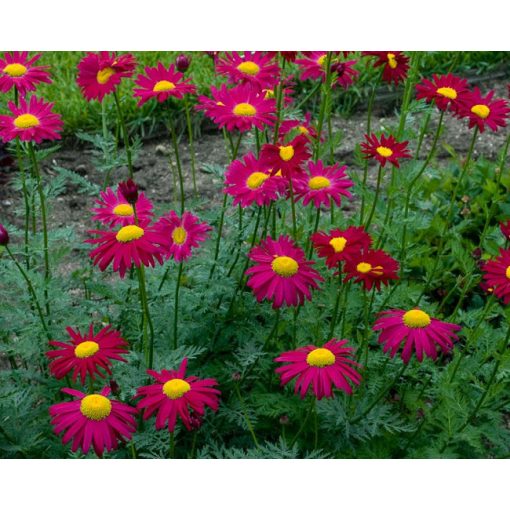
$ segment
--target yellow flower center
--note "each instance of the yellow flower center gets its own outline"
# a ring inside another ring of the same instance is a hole
[[[274,272],[283,277],[288,277],[292,276],[298,272],[299,265],[293,258],[286,256],[277,256],[272,262],[271,266]]]
[[[393,152],[390,148],[382,146],[378,146],[380,147],[377,147],[376,152],[381,156],[385,158],[392,156]]]
[[[180,398],[191,389],[190,384],[184,380],[177,378],[176,379],[172,379],[166,382],[163,386],[162,391],[169,399],[174,400]]]
[[[96,76],[97,82],[102,85],[106,84],[109,80],[115,73],[115,70],[110,67],[106,67],[98,72]]]
[[[345,237],[341,236],[340,237],[336,237],[332,238],[329,242],[330,246],[334,249],[335,253],[341,253],[344,249],[347,243],[347,239]]]
[[[358,272],[365,274],[371,271],[372,270],[372,266],[370,263],[362,262],[358,264],[356,268]]]
[[[317,348],[310,352],[307,356],[306,361],[308,365],[322,368],[323,367],[333,365],[335,362],[335,356],[329,349],[323,348]]]
[[[113,209],[113,213],[118,216],[124,217],[129,216],[133,216],[134,212],[133,207],[129,204],[119,204]]]
[[[264,98],[266,99],[270,99],[275,97],[275,95],[274,90],[270,89],[266,89],[264,90],[265,94]]]
[[[253,190],[260,188],[263,184],[269,177],[269,174],[266,174],[262,172],[253,172],[248,178],[246,182],[247,187]]]
[[[471,109],[471,112],[483,119],[486,119],[489,115],[491,110],[490,109],[487,105],[481,104],[476,104],[478,105],[474,105]]]
[[[310,189],[314,190],[318,190],[323,189],[329,187],[331,183],[329,179],[323,176],[317,176],[312,178],[311,178],[308,183]]]
[[[246,116],[250,117],[255,115],[257,112],[256,108],[252,105],[248,103],[239,103],[234,107],[233,112],[235,115],[240,116]]]
[[[505,274],[506,278],[509,279],[510,279],[510,267],[509,265],[506,269]]]
[[[169,91],[175,89],[175,84],[169,81],[165,80],[160,80],[162,81],[159,81],[154,85],[153,90],[155,92]]]
[[[125,243],[141,238],[144,234],[144,230],[136,225],[129,225],[121,228],[116,235],[116,239],[120,242]]]
[[[75,347],[74,353],[76,357],[81,359],[90,357],[94,355],[99,349],[99,344],[93,341],[84,341]]]
[[[179,226],[174,229],[171,234],[173,242],[178,245],[181,245],[185,243],[187,237],[187,233],[185,229],[184,228]]]
[[[391,53],[388,53],[387,55],[388,65],[389,65],[391,69],[393,69],[397,68],[398,63],[397,62],[395,54]]]
[[[309,133],[309,131],[306,127],[302,125],[301,124],[298,128],[298,131],[303,134],[308,135]]]
[[[293,158],[295,151],[294,152],[294,148],[291,144],[286,146],[280,146],[279,149],[279,154],[280,158],[284,161],[288,161]]]
[[[18,63],[12,63],[14,64],[9,64],[3,68],[3,72],[7,74],[12,77],[18,77],[22,76],[27,72],[27,68],[23,65]]]
[[[436,90],[438,94],[453,100],[457,98],[457,91],[454,89],[450,87],[441,87]]]
[[[88,395],[81,400],[80,409],[81,413],[86,417],[92,420],[96,421],[100,421],[104,419],[110,415],[112,407],[110,400],[106,397],[102,395],[95,394],[93,395]]]
[[[260,67],[255,63],[251,61],[245,61],[247,62],[243,62],[237,66],[237,69],[241,72],[248,75],[252,76],[256,75],[260,71]]]
[[[406,312],[403,316],[403,321],[405,325],[411,328],[424,328],[428,326],[431,322],[430,316],[426,313],[421,310],[415,309]]]
[[[31,114],[27,113],[19,116],[14,119],[14,124],[16,128],[21,129],[26,129],[38,126],[40,123],[37,117]]]
[[[325,61],[327,57],[327,54],[323,54],[316,60],[317,64],[322,67],[325,65]]]

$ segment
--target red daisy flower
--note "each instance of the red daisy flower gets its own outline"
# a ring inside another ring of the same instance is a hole
[[[385,167],[386,161],[398,168],[399,166],[399,159],[412,157],[407,149],[408,141],[402,142],[397,142],[393,135],[386,137],[383,133],[378,140],[375,134],[368,135],[364,134],[366,141],[360,144],[362,148],[360,151],[367,155],[364,158],[377,160],[381,166]]]
[[[87,375],[95,381],[95,374],[103,378],[107,376],[99,369],[103,369],[111,375],[112,360],[127,362],[120,354],[128,354],[127,348],[128,344],[121,336],[120,332],[114,329],[109,325],[103,328],[95,336],[93,327],[91,323],[87,334],[83,335],[77,330],[67,327],[66,329],[71,338],[71,343],[55,341],[50,341],[49,345],[60,349],[47,352],[46,356],[52,360],[49,365],[50,372],[57,379],[61,379],[71,372],[74,383],[79,375],[83,386]]]
[[[201,417],[205,414],[205,406],[209,407],[214,411],[218,411],[220,391],[213,387],[218,385],[217,381],[211,378],[201,380],[194,376],[185,377],[188,358],[184,358],[178,370],[163,370],[159,373],[151,369],[146,372],[156,380],[156,384],[139,387],[135,398],[141,398],[137,405],[137,409],[144,409],[143,419],[147,420],[156,412],[156,429],[163,429],[167,423],[169,432],[174,432],[178,414],[187,430],[193,430],[193,419],[190,412]]]
[[[420,83],[416,85],[417,99],[425,99],[428,104],[434,101],[439,110],[445,111],[450,107],[451,110],[456,111],[459,104],[469,90],[467,80],[456,76],[452,74],[442,75],[443,76],[433,75],[433,80],[423,79]]]
[[[33,64],[42,56],[38,54],[29,59],[27,51],[21,52],[16,51],[8,53],[4,53],[4,57],[0,59],[0,92],[7,93],[13,86],[17,89],[20,96],[24,97],[29,92],[34,92],[38,83],[51,83],[52,81],[48,72],[49,66],[37,66]]]
[[[255,202],[258,206],[267,205],[278,198],[279,185],[277,177],[271,177],[270,168],[262,165],[251,152],[244,156],[243,161],[237,160],[233,161],[229,166],[225,175],[225,185],[224,192],[234,197],[233,206],[240,204],[243,208],[249,206]]]
[[[510,111],[507,101],[503,99],[492,100],[495,92],[490,90],[484,98],[479,90],[476,86],[472,91],[468,92],[459,106],[457,110],[459,117],[469,119],[469,128],[478,127],[480,132],[484,131],[485,127],[489,127],[493,131],[497,131],[498,127],[506,127],[506,120]]]
[[[224,57],[219,59],[216,63],[216,73],[228,76],[230,83],[248,83],[255,86],[260,91],[263,89],[273,89],[279,81],[279,77],[280,71],[278,65],[273,60],[271,55],[260,52],[246,52],[242,55],[237,52],[226,53]]]
[[[207,224],[199,221],[199,219],[190,212],[184,212],[181,219],[174,211],[170,211],[167,215],[161,217],[154,226],[155,230],[164,241],[162,244],[162,251],[166,258],[173,258],[179,262],[189,259],[192,254],[192,249],[199,247],[200,243],[204,242],[208,236],[207,232],[213,229]]]
[[[504,304],[507,305],[510,301],[510,250],[500,248],[498,257],[485,263],[482,269],[484,273],[483,278],[489,286],[493,288],[493,292],[496,297],[503,299]]]
[[[370,236],[365,230],[363,226],[358,227],[350,226],[346,230],[334,229],[327,234],[323,232],[317,232],[312,234],[311,238],[314,248],[320,258],[327,258],[325,262],[328,268],[338,267],[338,263],[357,254],[363,250],[367,250],[371,246],[372,240]]]
[[[0,137],[5,143],[17,137],[22,141],[40,143],[44,140],[56,140],[61,138],[59,131],[63,129],[63,124],[60,114],[53,113],[52,109],[54,105],[53,103],[46,103],[32,94],[28,103],[21,97],[17,107],[14,102],[8,102],[8,107],[13,116],[5,115],[0,115]]]
[[[407,75],[407,72],[409,68],[409,58],[399,51],[393,51],[389,52],[385,51],[371,51],[367,52],[362,52],[362,55],[369,56],[375,56],[378,60],[374,63],[374,67],[384,66],[382,75],[382,79],[390,83],[394,82],[397,86],[400,81],[404,81]]]
[[[139,74],[135,82],[140,88],[134,88],[134,97],[141,97],[137,105],[140,106],[152,98],[156,98],[158,102],[162,103],[170,97],[174,97],[181,100],[185,94],[196,94],[196,87],[191,83],[191,79],[185,79],[182,73],[175,70],[174,64],[171,64],[167,70],[162,63],[159,61],[157,67],[145,67],[145,75]]]
[[[309,160],[308,164],[309,174],[298,174],[293,177],[293,185],[297,199],[303,198],[303,205],[307,206],[311,201],[317,209],[322,205],[329,209],[332,199],[339,208],[341,205],[341,196],[352,197],[352,194],[347,190],[355,183],[346,177],[345,171],[347,167],[337,164],[330,166],[324,166],[322,161],[313,162]]]
[[[105,95],[112,93],[121,82],[122,78],[129,77],[132,75],[136,66],[136,61],[131,54],[126,54],[117,56],[115,52],[111,53],[104,51],[97,53],[89,52],[78,64],[78,70],[77,83],[81,89],[84,96],[88,101],[96,99],[101,103]]]
[[[446,355],[453,347],[453,341],[458,340],[456,333],[462,328],[455,324],[439,321],[420,309],[405,310],[399,309],[394,309],[381,312],[373,327],[373,331],[381,331],[378,342],[384,344],[383,352],[390,352],[390,357],[394,358],[399,348],[403,345],[401,356],[404,363],[408,363],[414,351],[417,359],[422,363],[424,354],[434,360],[437,358],[437,345]]]
[[[156,259],[161,265],[163,261],[163,254],[161,246],[167,243],[167,239],[156,230],[154,226],[149,226],[146,222],[139,225],[132,224],[121,227],[117,232],[113,231],[91,230],[88,234],[96,234],[100,237],[85,240],[86,243],[99,245],[88,254],[93,260],[94,265],[97,265],[102,272],[113,262],[113,270],[123,278],[127,270],[133,266],[133,262],[137,268],[141,265],[154,267]]]
[[[311,300],[311,288],[318,288],[318,282],[324,281],[319,273],[311,267],[315,263],[305,259],[305,253],[287,236],[281,236],[276,241],[268,237],[250,251],[249,258],[258,264],[245,271],[250,277],[247,284],[254,292],[256,299],[260,302],[265,298],[273,302],[272,307],[279,308],[283,305],[290,306],[302,305],[306,299]]]
[[[304,135],[299,135],[285,145],[264,144],[261,149],[260,156],[261,164],[266,165],[272,169],[272,175],[280,171],[282,176],[288,179],[296,172],[303,172],[302,165],[311,155],[307,147],[308,141]]]
[[[134,223],[134,208],[127,200],[122,193],[119,186],[115,192],[109,187],[104,191],[100,192],[100,198],[95,201],[98,206],[91,209],[94,214],[93,219],[111,227],[116,226],[126,226]],[[152,219],[153,213],[153,203],[141,192],[136,200],[136,211],[139,221],[143,223],[147,223]]]
[[[118,448],[118,441],[129,441],[136,429],[136,421],[134,416],[137,412],[135,408],[113,399],[108,398],[111,390],[106,387],[99,393],[89,395],[70,388],[62,388],[62,392],[76,397],[74,401],[55,404],[49,407],[49,412],[52,417],[51,422],[55,434],[59,435],[64,432],[61,443],[65,444],[73,440],[71,449],[74,453],[79,447],[86,455],[92,445],[96,454],[101,457],[104,451],[110,451]]]
[[[263,131],[265,125],[272,126],[276,120],[275,111],[275,99],[266,99],[263,93],[259,92],[248,84],[236,86],[230,90],[223,84],[219,90],[211,86],[211,92],[215,101],[203,96],[199,96],[199,104],[196,109],[204,110],[206,115],[212,119],[221,128],[225,127],[230,131],[237,129],[242,132],[250,130],[254,126]]]
[[[346,258],[345,267],[346,276],[344,282],[354,278],[355,283],[363,283],[365,289],[370,291],[375,284],[376,289],[380,291],[381,283],[388,285],[390,280],[394,280],[398,279],[397,272],[399,268],[398,262],[382,250],[373,250],[367,249]]]
[[[312,126],[311,119],[311,113],[307,112],[305,115],[304,120],[302,121],[295,119],[284,120],[281,124],[279,130],[279,134],[280,138],[285,138],[288,134],[293,135],[303,135],[310,139],[317,139],[317,133],[316,129]]]
[[[303,400],[310,386],[318,401],[325,397],[333,397],[333,387],[338,388],[348,394],[352,393],[351,384],[358,385],[361,381],[361,375],[352,367],[360,367],[360,365],[352,359],[354,348],[345,346],[348,340],[331,339],[322,348],[311,345],[305,346],[293,351],[284,352],[273,361],[287,364],[276,369],[276,373],[280,374],[282,386],[288,383],[297,376],[295,387],[295,393],[299,393]]]

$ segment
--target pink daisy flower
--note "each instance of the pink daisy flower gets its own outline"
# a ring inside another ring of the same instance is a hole
[[[452,111],[456,111],[460,102],[462,102],[466,94],[469,90],[467,80],[456,76],[452,74],[448,74],[440,76],[434,74],[432,80],[424,79],[416,85],[417,99],[425,99],[427,103],[434,102],[440,111],[446,111],[449,107]]]
[[[220,391],[213,387],[218,385],[217,380],[210,378],[201,380],[194,376],[185,377],[188,358],[184,358],[178,370],[163,370],[159,373],[150,369],[146,372],[155,379],[157,383],[138,388],[136,398],[141,398],[137,405],[137,409],[143,409],[143,419],[147,420],[156,413],[156,429],[162,429],[167,425],[169,431],[173,433],[177,420],[178,415],[188,431],[193,429],[193,419],[190,412],[201,417],[205,414],[205,406],[209,407],[214,411],[218,411]]]
[[[160,234],[154,227],[147,224],[140,223],[140,225],[133,224],[122,226],[117,232],[113,231],[91,230],[87,232],[91,234],[98,234],[97,238],[85,240],[84,242],[99,245],[91,251],[89,255],[95,265],[97,265],[102,272],[113,262],[113,270],[123,278],[127,270],[131,268],[133,264],[137,267],[141,265],[154,267],[156,259],[161,265],[163,261],[163,252],[161,246],[167,243],[167,239]]]
[[[366,155],[364,159],[375,159],[383,168],[387,162],[392,164],[399,169],[399,160],[405,158],[410,158],[411,155],[407,149],[408,141],[403,142],[399,142],[391,135],[387,138],[383,133],[379,138],[373,133],[370,135],[364,134],[366,142],[361,143],[361,151]]]
[[[281,171],[281,175],[287,179],[291,178],[296,173],[303,172],[302,165],[311,155],[307,147],[308,139],[303,135],[299,135],[286,144],[264,144],[261,149],[260,156],[260,160],[261,164],[266,165],[271,168],[274,175]]]
[[[174,211],[170,211],[167,215],[161,217],[154,226],[154,229],[162,240],[162,253],[167,259],[172,258],[179,262],[189,259],[191,257],[193,248],[198,248],[208,237],[207,232],[213,229],[207,224],[199,221],[199,219],[190,212],[184,212],[181,219]]]
[[[49,412],[52,417],[51,422],[55,434],[59,435],[64,432],[61,443],[65,444],[73,440],[71,449],[74,453],[79,447],[86,455],[92,445],[97,456],[101,457],[104,451],[110,451],[116,449],[119,441],[129,441],[136,429],[136,421],[134,416],[137,412],[135,408],[113,399],[108,398],[111,390],[106,387],[100,393],[88,395],[80,391],[69,388],[62,388],[62,392],[76,397],[74,401],[55,404],[49,408]]]
[[[280,71],[278,65],[273,60],[272,56],[261,52],[246,52],[242,55],[236,51],[231,53],[226,53],[224,57],[219,59],[216,63],[216,70],[218,74],[224,75],[228,76],[230,83],[248,83],[255,87],[260,91],[263,89],[273,89],[279,81],[279,77]]]
[[[498,257],[494,260],[487,261],[484,265],[482,269],[484,273],[483,278],[488,286],[492,288],[494,295],[498,298],[503,299],[503,302],[506,306],[510,301],[510,250],[500,248]]]
[[[383,80],[396,85],[401,81],[405,80],[407,76],[407,72],[409,68],[409,58],[400,51],[367,51],[362,53],[363,56],[373,56],[377,57],[377,61],[374,63],[374,67],[378,67],[383,66],[382,80]]]
[[[272,178],[269,167],[260,164],[260,161],[256,159],[252,152],[244,156],[243,161],[237,160],[233,161],[229,166],[225,175],[225,185],[224,192],[234,197],[233,206],[240,204],[243,208],[255,203],[259,206],[266,205],[278,198],[278,178]]]
[[[310,386],[318,401],[324,397],[333,398],[333,387],[338,388],[348,394],[352,393],[351,384],[359,385],[361,381],[361,375],[352,367],[361,367],[352,359],[354,348],[345,346],[348,340],[331,339],[322,348],[311,345],[305,346],[293,351],[284,352],[273,361],[287,364],[275,370],[281,377],[281,386],[285,385],[296,377],[295,388],[295,393],[299,393],[303,400]]]
[[[56,140],[61,138],[59,132],[63,127],[63,123],[60,115],[52,111],[54,103],[46,103],[32,94],[28,103],[21,97],[17,107],[14,102],[8,102],[8,107],[12,115],[0,115],[0,138],[5,142],[18,138],[22,141],[40,143],[45,140]]]
[[[101,103],[105,95],[112,93],[120,83],[123,78],[132,76],[137,62],[131,54],[126,54],[117,56],[115,52],[111,53],[104,51],[97,53],[89,52],[78,64],[78,69],[77,84],[80,87],[85,98],[89,101],[96,99]]]
[[[303,121],[292,119],[284,120],[281,124],[279,130],[279,134],[280,138],[284,138],[288,135],[303,135],[312,140],[317,138],[317,133],[316,129],[312,126],[311,119],[311,113],[307,112],[305,116]]]
[[[27,51],[21,52],[15,51],[13,52],[6,52],[0,60],[0,92],[7,93],[12,87],[16,88],[20,96],[24,97],[29,92],[34,92],[38,83],[51,83],[52,81],[48,72],[49,66],[38,66],[33,64],[42,56],[38,54],[29,59]]]
[[[381,331],[378,342],[384,345],[383,352],[389,352],[392,359],[403,344],[403,349],[401,355],[402,360],[407,364],[414,352],[418,361],[422,362],[424,354],[434,360],[437,358],[437,345],[445,354],[453,348],[453,341],[458,340],[456,333],[462,328],[455,324],[439,321],[420,309],[407,310],[395,309],[381,312],[373,327],[373,331]]]
[[[306,299],[311,300],[311,289],[318,288],[318,282],[324,281],[319,273],[311,267],[315,262],[306,260],[304,252],[287,236],[281,236],[276,241],[268,237],[250,251],[249,258],[257,264],[246,271],[250,277],[247,284],[254,292],[256,299],[260,302],[266,299],[272,301],[272,308],[279,308],[284,305],[289,306],[302,305]]]
[[[98,221],[109,227],[118,226],[127,226],[135,223],[134,212],[133,205],[129,204],[118,187],[116,193],[109,187],[104,191],[100,191],[100,199],[96,199],[97,206],[91,209],[94,213],[93,220]],[[136,211],[138,219],[141,223],[148,223],[152,219],[153,213],[153,203],[141,192],[138,197],[136,204]]]
[[[353,195],[347,190],[355,183],[346,177],[345,171],[347,167],[337,164],[330,166],[324,166],[322,161],[313,162],[309,160],[308,164],[309,174],[298,174],[293,177],[293,184],[296,197],[299,201],[302,197],[305,208],[311,201],[317,209],[322,205],[329,209],[332,199],[340,208],[342,195],[349,198]]]
[[[140,98],[137,106],[140,106],[152,98],[156,98],[158,102],[162,103],[170,97],[174,97],[181,100],[185,94],[196,94],[196,87],[191,83],[191,79],[183,79],[184,75],[180,72],[175,70],[174,64],[171,64],[167,70],[160,61],[156,67],[145,67],[145,75],[139,74],[135,82],[140,88],[134,88],[134,96]]]
[[[87,334],[83,335],[77,330],[67,327],[66,329],[71,338],[71,343],[55,341],[50,341],[48,345],[61,348],[47,352],[46,356],[51,360],[49,367],[51,374],[57,379],[61,379],[71,372],[74,383],[79,375],[83,386],[87,375],[95,381],[95,374],[103,378],[106,376],[100,369],[104,370],[111,375],[112,360],[127,362],[121,355],[129,353],[126,348],[128,344],[121,336],[120,332],[114,329],[109,325],[103,328],[95,335],[93,326],[91,323]]]

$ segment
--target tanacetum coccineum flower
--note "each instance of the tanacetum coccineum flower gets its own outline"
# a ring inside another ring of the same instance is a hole
[[[312,234],[311,238],[314,248],[320,258],[327,258],[325,262],[328,268],[337,267],[339,262],[344,261],[347,257],[351,257],[363,250],[367,250],[371,246],[372,240],[370,236],[365,230],[363,226],[357,227],[351,226],[344,230],[334,229],[327,234],[323,232],[317,232]]]
[[[146,420],[156,413],[156,429],[162,429],[167,425],[169,431],[173,433],[178,415],[187,429],[192,431],[193,425],[190,411],[201,417],[205,414],[205,406],[209,407],[215,412],[218,408],[220,391],[214,387],[219,383],[214,379],[199,379],[195,376],[186,377],[187,358],[184,358],[178,370],[163,370],[159,373],[150,369],[146,372],[155,379],[157,383],[138,388],[136,398],[141,398],[137,405],[137,409],[143,409],[143,418]]]
[[[440,111],[445,111],[449,108],[453,111],[457,110],[459,104],[469,90],[467,80],[451,74],[446,75],[433,75],[432,80],[424,79],[416,85],[417,99],[425,99],[427,103],[434,102]]]
[[[407,72],[409,68],[409,58],[400,51],[370,51],[366,52],[362,52],[363,55],[368,56],[373,56],[377,57],[377,61],[374,63],[374,67],[384,66],[383,68],[382,79],[390,83],[394,82],[397,86],[400,81],[404,81],[407,75]]]
[[[362,283],[366,290],[371,290],[374,285],[380,291],[381,283],[388,285],[390,280],[394,280],[398,279],[397,272],[399,268],[398,262],[382,250],[372,250],[368,249],[348,257],[346,260],[344,270],[346,274],[345,281],[352,279],[357,283]]]
[[[89,52],[78,64],[78,69],[77,84],[80,87],[85,98],[89,101],[96,99],[101,103],[105,95],[112,93],[119,84],[123,78],[128,77],[132,75],[136,66],[136,62],[134,58],[131,54],[126,54],[118,56],[113,52],[102,51],[98,53]]]
[[[22,52],[14,51],[12,52],[6,52],[2,59],[0,56],[0,92],[7,93],[12,87],[16,88],[23,98],[27,92],[32,92],[36,90],[36,85],[40,83],[51,83],[51,79],[47,70],[50,66],[38,66],[33,64],[42,56],[38,54],[29,59],[27,51]]]
[[[98,333],[94,335],[94,328],[91,323],[87,334],[83,335],[77,330],[67,327],[66,329],[71,338],[71,343],[55,341],[49,341],[50,345],[60,349],[47,352],[46,356],[51,360],[49,367],[51,374],[60,380],[72,371],[73,383],[79,377],[84,385],[87,374],[93,381],[96,374],[104,379],[105,375],[101,369],[111,374],[112,360],[127,361],[120,355],[129,353],[126,348],[128,344],[121,336],[120,332],[114,329],[109,325],[101,329]]]
[[[500,248],[498,257],[494,260],[487,261],[484,265],[482,269],[484,273],[483,278],[490,287],[492,287],[494,295],[498,298],[503,299],[504,304],[507,305],[510,301],[510,250]]]
[[[64,432],[61,443],[65,444],[72,440],[71,450],[75,452],[79,447],[87,455],[91,445],[98,456],[102,456],[103,452],[117,449],[119,441],[129,441],[136,429],[136,421],[134,416],[137,412],[135,408],[121,402],[108,398],[111,390],[106,387],[98,394],[88,394],[69,388],[62,388],[62,392],[76,397],[74,401],[55,404],[48,409],[52,418],[51,422],[55,434],[59,435]]]
[[[345,175],[346,166],[341,166],[337,164],[330,166],[324,166],[323,162],[319,160],[318,162],[309,161],[308,166],[309,174],[302,173],[294,175],[293,182],[294,189],[297,200],[303,198],[303,205],[307,206],[311,201],[317,209],[322,205],[329,209],[332,199],[340,208],[342,195],[348,198],[352,197],[351,193],[347,190],[355,184]]]
[[[399,309],[394,309],[381,312],[373,327],[373,331],[381,331],[378,342],[384,344],[383,352],[389,352],[391,357],[395,356],[398,350],[403,346],[401,357],[404,363],[408,363],[414,351],[418,361],[422,362],[424,355],[436,360],[437,356],[437,346],[441,349],[443,353],[449,352],[453,347],[453,342],[459,338],[455,333],[462,328],[455,324],[439,321],[420,309],[403,310]]]
[[[154,267],[156,259],[161,265],[163,261],[163,254],[161,246],[168,242],[154,227],[146,223],[142,223],[138,225],[132,224],[123,226],[117,231],[90,230],[88,233],[99,237],[85,240],[86,243],[99,245],[88,254],[93,260],[94,265],[97,265],[102,272],[113,262],[113,270],[123,278],[127,270],[131,268],[133,264],[139,268],[141,264]]]
[[[386,137],[383,133],[378,140],[375,134],[368,135],[364,134],[366,141],[360,144],[361,150],[365,155],[365,159],[374,159],[378,161],[380,165],[384,167],[387,162],[388,162],[399,168],[399,159],[412,157],[407,148],[408,142],[397,142],[393,135]]]
[[[301,399],[305,398],[308,389],[312,385],[312,390],[318,400],[324,397],[333,397],[333,387],[338,388],[348,394],[352,393],[351,384],[358,385],[361,381],[361,376],[353,367],[361,366],[352,359],[353,353],[353,347],[346,347],[347,340],[331,339],[322,348],[311,345],[305,346],[293,351],[284,352],[273,361],[287,364],[276,369],[281,378],[281,385],[285,385],[296,377],[295,393],[299,392]]]
[[[134,89],[134,96],[140,98],[137,106],[140,106],[152,98],[156,98],[158,102],[162,103],[170,97],[174,97],[181,100],[185,94],[196,94],[196,87],[191,83],[191,79],[183,79],[184,75],[180,72],[175,70],[174,64],[171,64],[167,70],[162,63],[159,61],[157,67],[145,67],[145,75],[139,74],[135,82],[140,87]]]
[[[268,237],[250,251],[249,258],[257,264],[247,270],[246,274],[250,276],[247,284],[254,292],[256,299],[260,302],[265,299],[272,301],[272,308],[279,308],[284,305],[289,306],[295,306],[302,305],[306,299],[311,300],[311,289],[318,288],[318,282],[324,281],[319,273],[311,267],[315,262],[306,260],[304,252],[287,236],[281,236],[276,241]]]
[[[276,120],[275,111],[275,100],[270,98],[266,99],[264,93],[260,92],[248,84],[240,85],[229,90],[224,84],[218,89],[211,87],[211,91],[214,101],[204,96],[199,96],[199,104],[196,109],[204,110],[206,115],[212,119],[220,128],[225,127],[230,131],[237,129],[242,132],[250,130],[254,126],[261,130],[266,126],[272,126]]]
[[[470,128],[477,126],[480,132],[484,131],[485,127],[489,127],[492,131],[496,131],[500,127],[505,127],[507,118],[510,111],[507,101],[503,99],[493,99],[494,94],[493,90],[489,91],[484,97],[476,86],[473,90],[467,93],[457,109],[457,114],[462,118],[468,118]]]
[[[243,208],[255,203],[259,206],[266,205],[278,198],[279,185],[277,177],[271,177],[270,168],[261,164],[252,153],[247,153],[242,160],[234,160],[229,166],[225,175],[225,185],[224,192],[234,197],[233,202],[233,206],[240,204]]]
[[[218,74],[226,75],[231,83],[248,83],[254,86],[260,91],[263,89],[273,89],[279,81],[279,75],[280,71],[278,66],[273,60],[272,55],[259,52],[244,52],[242,56],[239,52],[232,52],[217,60],[216,65],[216,70]]]
[[[12,115],[0,115],[0,138],[5,142],[18,138],[22,141],[40,143],[45,140],[56,140],[61,138],[59,133],[63,127],[63,123],[60,114],[52,112],[53,103],[46,103],[32,94],[28,103],[24,98],[20,98],[18,107],[14,102],[8,102],[8,107]]]
[[[97,207],[91,209],[94,214],[93,219],[111,227],[116,226],[124,226],[134,224],[134,208],[128,202],[119,189],[115,192],[109,187],[104,191],[100,192],[100,199],[95,200]],[[153,203],[142,193],[139,194],[136,204],[136,211],[138,219],[143,223],[149,222],[153,215]]]
[[[309,140],[303,135],[299,135],[287,143],[275,144],[264,144],[261,149],[260,156],[260,162],[272,169],[272,174],[276,174],[280,171],[282,176],[288,179],[297,172],[303,172],[302,164],[311,156],[307,146]]]

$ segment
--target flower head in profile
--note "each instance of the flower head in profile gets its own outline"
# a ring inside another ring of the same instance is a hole
[[[493,260],[487,261],[482,268],[483,272],[483,278],[488,286],[492,288],[494,295],[498,298],[502,299],[504,304],[507,305],[510,301],[510,250],[506,249],[500,248],[498,257]]]
[[[95,334],[93,324],[90,324],[88,333],[82,335],[79,330],[68,327],[66,329],[71,339],[70,343],[51,340],[48,344],[59,349],[48,351],[45,355],[50,359],[49,370],[54,377],[61,379],[70,373],[74,383],[79,376],[83,385],[87,376],[94,380],[96,375],[105,378],[105,372],[111,375],[112,360],[127,361],[120,355],[128,353],[127,343],[121,336],[120,332],[108,325]]]
[[[29,92],[34,92],[38,83],[51,83],[51,79],[47,70],[50,66],[39,66],[34,64],[41,58],[41,54],[37,54],[29,58],[28,52],[13,51],[4,53],[4,57],[0,57],[0,93],[8,93],[14,86],[22,98]]]
[[[379,343],[384,345],[383,352],[389,352],[392,359],[403,346],[401,357],[404,363],[408,363],[414,352],[419,362],[423,361],[424,355],[435,360],[437,355],[438,346],[443,353],[448,353],[453,347],[453,342],[459,338],[455,333],[462,328],[458,325],[437,320],[422,310],[416,308],[410,310],[394,309],[381,312],[373,327],[373,331],[380,331]]]
[[[303,135],[299,135],[287,143],[283,142],[278,144],[264,144],[261,149],[260,158],[261,163],[268,166],[272,169],[272,174],[276,174],[280,172],[282,176],[288,179],[292,177],[296,173],[303,172],[303,164],[311,155],[308,149],[308,139]]]
[[[167,68],[159,61],[156,67],[145,66],[145,74],[139,74],[135,82],[138,87],[134,89],[134,96],[139,98],[138,105],[139,107],[149,100],[153,98],[161,103],[172,97],[178,99],[182,99],[185,94],[196,94],[196,87],[191,83],[191,79],[184,79],[184,75],[180,72],[175,70],[174,63]]]
[[[361,377],[355,368],[361,366],[353,358],[353,347],[346,347],[347,340],[332,339],[321,347],[310,345],[295,350],[282,353],[273,361],[287,364],[275,369],[281,378],[281,385],[285,385],[297,377],[295,384],[295,393],[299,393],[301,398],[304,399],[310,387],[318,400],[324,397],[333,397],[333,387],[338,388],[348,394],[352,394],[352,385],[359,385]]]
[[[387,137],[383,134],[378,138],[375,134],[365,135],[366,142],[361,142],[361,152],[365,154],[365,159],[375,159],[383,168],[387,162],[392,164],[398,168],[400,159],[412,157],[407,148],[408,142],[399,142],[391,135]]]
[[[205,408],[209,406],[214,412],[218,410],[220,391],[214,387],[219,383],[214,379],[200,379],[195,376],[186,376],[187,358],[184,358],[178,370],[163,370],[159,373],[153,370],[148,370],[147,373],[155,379],[156,383],[138,388],[136,398],[141,398],[136,407],[143,411],[143,419],[148,420],[152,415],[156,415],[155,425],[158,430],[167,427],[171,433],[175,430],[177,417],[180,417],[187,430],[192,430],[197,417],[201,418],[205,413]]]
[[[395,280],[399,278],[397,272],[399,268],[398,262],[382,250],[374,250],[368,249],[362,251],[347,258],[345,263],[344,270],[346,274],[344,282],[354,278],[354,283],[361,283],[366,290],[371,290],[374,285],[379,292],[381,284],[388,285],[390,280]]]
[[[89,52],[78,64],[78,70],[77,83],[87,101],[97,99],[100,103],[105,96],[115,91],[123,78],[130,77],[133,73],[136,66],[136,61],[131,54],[125,54],[117,56],[115,52],[111,53],[106,51],[95,53]]]
[[[75,397],[74,401],[55,404],[48,409],[52,418],[51,422],[55,435],[63,434],[62,443],[66,444],[72,440],[71,451],[75,452],[80,448],[86,455],[92,446],[96,454],[101,457],[104,451],[108,452],[117,448],[119,441],[129,441],[136,429],[136,409],[119,401],[109,398],[111,390],[106,387],[99,393],[88,394],[69,388],[62,388],[62,392]]]
[[[450,73],[446,75],[433,75],[432,80],[424,79],[416,85],[417,99],[425,99],[428,104],[434,102],[438,109],[442,111],[450,110],[457,111],[459,105],[463,100],[469,89],[467,81]]]
[[[385,81],[398,85],[399,82],[404,81],[407,76],[407,72],[409,68],[409,59],[402,51],[369,51],[361,53],[367,56],[373,56],[378,57],[373,67],[383,67],[382,78]]]
[[[272,308],[279,308],[284,305],[289,306],[295,306],[302,305],[306,299],[311,300],[311,289],[318,288],[318,282],[324,281],[319,273],[311,267],[315,262],[306,260],[304,252],[287,236],[280,236],[277,241],[268,237],[250,251],[249,258],[256,263],[245,272],[249,277],[247,284],[254,292],[256,299],[260,302],[266,299],[272,301]]]
[[[24,98],[20,98],[18,107],[14,102],[9,102],[8,105],[11,115],[0,115],[0,138],[5,142],[18,138],[24,142],[34,142],[38,144],[46,140],[57,140],[61,138],[60,133],[63,127],[63,123],[60,114],[53,112],[53,103],[47,103],[33,95],[32,95],[27,103]]]

